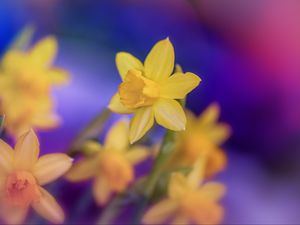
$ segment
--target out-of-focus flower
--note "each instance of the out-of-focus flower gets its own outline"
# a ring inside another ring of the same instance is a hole
[[[222,123],[217,123],[220,113],[220,108],[216,103],[212,103],[197,119],[192,112],[187,111],[187,129],[184,131],[179,133],[178,136],[175,153],[173,158],[170,163],[174,166],[175,165],[184,167],[192,165],[198,157],[206,157],[207,161],[206,176],[211,176],[221,171],[225,168],[227,160],[226,156],[223,150],[219,146],[225,142],[228,138],[230,134],[230,128],[228,124]]]
[[[62,223],[64,219],[64,214],[62,209],[51,195],[44,189],[41,186],[49,183],[55,180],[64,174],[72,165],[72,159],[65,154],[49,154],[38,158],[40,150],[39,149],[39,142],[33,130],[31,130],[19,137],[14,150],[4,142],[0,140],[0,216],[3,221],[10,224],[18,224],[23,222],[30,206],[34,208],[36,212],[46,219],[54,223]]]
[[[174,68],[174,49],[172,44],[168,38],[158,42],[152,49],[146,58],[144,65],[136,58],[130,54],[125,52],[118,53],[116,57],[116,64],[122,79],[118,92],[114,95],[109,105],[109,107],[112,111],[125,114],[130,113],[134,114],[133,119],[131,120],[129,136],[130,142],[132,143],[140,139],[153,125],[155,119],[157,123],[168,129],[177,131],[184,130],[186,125],[186,117],[181,105],[174,99],[182,99],[200,83],[201,79],[196,75],[190,72],[184,73],[178,72],[172,75]]]
[[[16,137],[31,127],[43,129],[57,126],[59,122],[59,118],[53,111],[53,104],[50,91],[52,86],[64,84],[68,81],[69,77],[67,72],[61,69],[51,67],[53,61],[57,52],[57,43],[55,38],[51,37],[46,37],[29,50],[25,52],[14,49],[9,50],[3,57],[0,69],[0,113],[6,115],[6,120],[5,127],[10,133]]]
[[[93,155],[82,160],[73,166],[71,170],[67,173],[66,178],[71,181],[75,182],[84,180],[94,178],[93,191],[95,199],[99,205],[105,205],[113,193],[120,193],[126,190],[134,178],[134,165],[135,165],[143,160],[148,156],[149,152],[145,147],[137,146],[129,147],[128,137],[129,129],[129,122],[127,121],[121,120],[114,125],[107,134],[105,141],[104,146],[98,145],[97,152]],[[95,151],[95,142],[92,147]]]
[[[143,224],[163,224],[169,220],[172,224],[216,224],[220,223],[223,217],[223,207],[217,202],[225,194],[225,188],[221,183],[211,182],[203,183],[205,164],[203,160],[198,160],[195,164],[194,168],[186,178],[183,174],[177,172],[172,174],[170,180],[168,194],[169,197],[159,202],[147,211],[142,220]]]

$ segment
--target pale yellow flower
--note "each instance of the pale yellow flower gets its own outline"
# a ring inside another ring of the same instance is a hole
[[[46,219],[54,223],[62,223],[64,219],[64,212],[52,196],[44,189],[41,186],[49,183],[62,176],[71,166],[73,160],[64,154],[49,154],[38,158],[40,150],[39,149],[39,142],[33,130],[31,130],[20,136],[17,142],[14,151],[10,146],[0,139],[0,217],[5,223],[14,224],[21,224],[24,220],[30,205],[34,208],[36,212]]]
[[[143,224],[165,224],[168,220],[172,224],[178,224],[182,225],[189,224],[218,224],[222,221],[224,212],[222,206],[217,202],[225,194],[225,188],[221,183],[211,182],[203,183],[205,164],[203,160],[198,160],[195,164],[193,171],[186,177],[181,173],[173,173],[170,179],[168,192],[168,196],[166,199],[162,200],[149,209],[145,214],[142,220]]]
[[[177,72],[172,75],[174,68],[174,49],[172,44],[168,38],[158,42],[152,49],[146,58],[144,65],[136,58],[130,54],[125,52],[118,53],[116,57],[116,64],[122,80],[118,91],[113,97],[108,107],[114,112],[126,114],[134,114],[130,126],[129,140],[132,143],[140,139],[154,125],[154,118],[158,124],[168,129],[176,131],[184,130],[186,123],[186,117],[181,105],[174,99],[182,99],[197,86],[201,80],[197,75],[188,72],[186,73]]]
[[[6,119],[5,127],[10,133],[16,137],[20,134],[32,127],[35,128],[51,128],[57,126],[59,122],[59,117],[53,112],[54,106],[51,96],[51,87],[63,84],[67,82],[69,77],[67,72],[61,69],[51,67],[52,64],[57,52],[57,43],[55,38],[51,37],[48,37],[43,39],[29,50],[25,52],[13,49],[8,51],[3,57],[0,68],[0,113],[6,115]]]
[[[126,190],[130,184],[134,179],[134,166],[143,160],[148,156],[148,151],[145,147],[137,146],[130,147],[128,140],[128,121],[122,121],[124,120],[118,122],[111,128],[106,137],[104,146],[98,145],[98,152],[91,156],[80,161],[72,167],[66,176],[67,179],[74,182],[80,181],[92,178],[94,178],[93,191],[96,201],[99,205],[103,205],[107,203],[113,193],[120,193]],[[92,145],[93,149],[95,150],[95,144]]]
[[[201,156],[207,158],[207,162],[206,175],[211,176],[221,171],[225,168],[227,160],[226,153],[225,155],[224,150],[219,147],[229,138],[230,134],[230,128],[228,124],[218,122],[219,117],[220,113],[220,107],[215,103],[211,104],[197,119],[192,112],[187,111],[187,127],[185,131],[178,133],[176,148],[175,152],[174,157],[171,162],[171,164],[182,166],[188,166],[193,164],[197,158]]]

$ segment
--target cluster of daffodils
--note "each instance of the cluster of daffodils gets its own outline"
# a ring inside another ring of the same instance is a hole
[[[6,131],[16,138],[29,129],[32,128],[46,129],[55,127],[59,124],[60,120],[54,111],[54,103],[50,93],[53,86],[65,84],[68,80],[68,73],[61,69],[51,67],[57,53],[57,42],[55,38],[50,36],[43,39],[30,49],[26,51],[15,49],[8,50],[3,57],[0,67],[0,113],[7,116],[5,124]]]
[[[105,122],[94,124],[75,140],[76,146],[75,163],[67,154],[59,153],[45,155],[39,158],[39,141],[33,129],[48,128],[55,127],[59,122],[59,117],[55,114],[51,92],[53,86],[64,84],[68,81],[68,74],[64,70],[51,67],[57,51],[57,43],[53,37],[46,37],[29,50],[11,49],[3,57],[0,69],[0,114],[6,117],[4,128],[16,141],[14,151],[7,143],[0,139],[0,220],[9,224],[20,224],[24,222],[30,206],[43,217],[53,223],[64,223],[64,211],[47,190],[41,187],[62,176],[70,182],[80,182],[92,179],[92,192],[96,203],[101,207],[111,209],[110,205],[114,198],[126,198],[126,194],[136,191],[135,196],[142,201],[146,200],[146,204],[137,207],[139,223],[148,224],[218,224],[223,220],[223,208],[219,201],[225,193],[225,187],[220,183],[208,180],[225,169],[227,156],[221,146],[230,136],[230,129],[227,124],[219,123],[220,109],[216,103],[209,106],[198,118],[191,112],[186,109],[184,104],[187,94],[197,87],[202,80],[196,75],[189,72],[183,73],[180,67],[175,68],[175,55],[173,46],[168,38],[160,41],[154,45],[143,63],[132,55],[125,52],[117,53],[116,64],[122,80],[117,92],[110,101],[108,108],[111,112],[123,114],[123,118],[114,123],[106,134],[103,142],[99,139],[101,131],[94,126],[103,126]],[[146,144],[141,139],[148,134],[155,122],[167,130],[159,150],[153,150],[157,143]],[[137,165],[147,161],[154,165],[147,174],[138,174]],[[110,218],[113,213],[104,211],[102,218]],[[164,188],[159,197],[155,196],[156,190]],[[164,187],[160,187],[158,182],[162,179],[166,181]],[[69,150],[70,155],[74,155],[73,149]],[[78,205],[82,198],[78,195]],[[114,212],[123,208],[113,208]]]

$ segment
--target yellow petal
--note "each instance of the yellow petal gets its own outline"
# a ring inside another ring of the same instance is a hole
[[[176,216],[175,217],[172,221],[171,225],[186,225],[190,224],[189,219],[190,218],[188,218],[184,215],[182,214],[180,214]]]
[[[154,81],[158,81],[163,80],[170,76],[174,68],[174,62],[175,58],[173,45],[172,44],[168,38],[165,39],[160,41],[155,44],[146,58],[144,65],[145,75],[148,78]]]
[[[57,42],[55,38],[51,36],[48,36],[40,41],[33,47],[29,53],[29,55],[31,63],[32,63],[39,66],[40,67],[47,67],[51,65],[56,55],[57,51]]]
[[[198,121],[198,125],[201,126],[210,126],[212,124],[216,123],[220,115],[220,108],[218,104],[216,103],[211,103],[200,116]]]
[[[230,126],[226,124],[219,123],[214,126],[207,132],[207,136],[217,145],[221,145],[222,144],[229,138],[231,131]]]
[[[6,143],[2,140],[0,138],[0,174],[7,174],[11,172],[13,168],[13,161],[14,153],[11,147]]]
[[[185,129],[186,121],[186,117],[181,105],[175,100],[169,99],[164,99],[162,98],[155,102],[154,107],[155,118],[158,124],[168,129],[176,131],[184,130]]]
[[[51,84],[56,85],[63,85],[68,84],[68,83],[70,79],[69,73],[66,71],[61,69],[55,68],[56,69],[52,69],[47,72],[49,80],[50,80]]]
[[[130,128],[129,139],[131,144],[135,142],[144,136],[147,131],[153,126],[154,120],[154,115],[153,111],[151,107],[142,107],[144,108],[137,109],[132,119],[130,124]]]
[[[147,211],[145,215],[143,216],[142,221],[143,224],[164,224],[164,222],[165,222],[176,213],[176,208],[177,210],[178,206],[175,201],[167,199],[165,200],[163,200],[155,205]]]
[[[21,207],[13,206],[8,204],[2,203],[0,206],[0,218],[7,224],[20,224],[24,223],[28,211],[28,207],[24,208],[25,207]]]
[[[195,189],[202,183],[205,176],[206,160],[206,158],[202,157],[201,157],[197,159],[194,165],[193,169],[188,176],[188,182],[190,187]]]
[[[65,154],[59,153],[55,154],[50,154],[43,156],[39,158],[37,164],[35,165],[34,172],[35,177],[38,181],[40,185],[44,185],[53,181],[60,177],[68,171],[72,165],[72,159]]]
[[[44,218],[55,224],[59,224],[63,223],[64,219],[64,213],[62,209],[50,193],[48,193],[45,189],[41,188],[40,189],[42,195],[39,200],[39,201],[33,203],[32,205],[36,212]]]
[[[31,130],[22,135],[17,141],[15,148],[15,168],[21,170],[21,169],[28,170],[32,170],[34,166],[38,159],[39,153],[39,142],[37,137],[34,131],[31,128]]]
[[[61,121],[60,117],[57,115],[53,113],[43,113],[35,115],[32,121],[32,125],[37,128],[42,129],[47,129],[54,128],[60,125]]]
[[[161,97],[165,98],[176,99],[183,99],[190,92],[196,87],[198,86],[201,80],[198,76],[192,73],[185,73],[187,74],[179,73],[175,73],[175,74],[171,76],[167,79],[161,85],[160,93]]]
[[[137,164],[146,159],[150,154],[149,149],[145,148],[147,147],[139,146],[134,146],[136,147],[132,147],[128,152],[126,152],[125,156],[129,162],[133,165]]]
[[[81,181],[89,179],[93,177],[98,173],[97,169],[99,166],[99,161],[97,156],[92,156],[82,160],[77,163],[75,163],[66,175],[65,178],[70,181],[75,182]]]
[[[204,195],[211,199],[215,201],[217,201],[225,195],[226,189],[224,185],[218,182],[208,182],[202,186],[200,191],[206,194]]]
[[[137,58],[130,54],[126,52],[118,52],[116,56],[116,65],[122,80],[124,79],[127,73],[130,69],[134,69],[136,70],[143,71],[143,64]]]
[[[170,180],[168,190],[168,196],[173,199],[177,199],[182,197],[189,189],[186,177],[181,173],[180,173],[177,172],[172,174]]]
[[[26,55],[23,53],[19,51],[13,50],[9,51],[4,55],[2,62],[3,69],[6,71],[4,72],[11,73],[15,71],[18,71],[21,66],[23,66],[26,61]]]
[[[119,94],[117,92],[112,98],[108,106],[108,108],[112,111],[116,113],[124,114],[128,114],[133,112],[132,110],[128,109],[121,103]]]
[[[128,138],[129,130],[129,122],[124,120],[120,120],[112,126],[112,127],[107,134],[105,140],[105,149],[108,149],[121,151],[125,151],[129,144]]]
[[[101,206],[105,205],[109,200],[112,193],[111,194],[111,189],[106,178],[102,175],[100,174],[95,180],[93,186],[93,193],[97,203]]]

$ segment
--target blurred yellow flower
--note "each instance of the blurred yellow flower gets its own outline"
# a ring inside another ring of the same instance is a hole
[[[59,122],[59,118],[53,111],[54,106],[52,100],[50,91],[52,86],[64,84],[68,81],[69,77],[66,71],[56,68],[50,68],[57,52],[57,43],[55,38],[51,37],[46,37],[39,42],[29,50],[25,52],[14,49],[9,50],[3,57],[0,68],[0,113],[6,115],[6,120],[5,127],[8,131],[10,133],[16,137],[31,127],[43,129],[44,128],[51,128],[57,126]]]
[[[93,190],[94,196],[98,204],[102,205],[106,204],[114,192],[119,193],[125,191],[134,178],[134,166],[143,160],[148,156],[148,151],[145,147],[137,146],[129,147],[128,136],[129,128],[129,122],[123,120],[118,122],[111,128],[106,137],[104,146],[98,145],[96,154],[82,160],[73,166],[66,176],[68,180],[75,182],[84,180],[94,178]],[[95,142],[91,148],[95,149]]]
[[[168,198],[162,200],[149,209],[145,214],[142,220],[143,224],[164,224],[169,221],[173,224],[178,224],[182,225],[187,224],[219,224],[223,218],[223,207],[217,202],[225,194],[225,188],[221,183],[211,182],[203,183],[205,164],[203,160],[197,160],[193,169],[186,178],[183,174],[177,172],[172,174],[170,180],[168,192]]]
[[[226,156],[223,150],[219,146],[225,142],[228,138],[230,134],[230,128],[226,123],[217,123],[220,113],[220,108],[216,103],[212,103],[197,119],[192,112],[187,112],[187,127],[185,131],[178,134],[178,137],[174,157],[171,161],[172,165],[187,166],[192,165],[198,157],[202,156],[207,158],[206,176],[211,176],[221,171],[225,168],[227,160]]]
[[[174,69],[174,49],[172,43],[167,38],[156,43],[146,58],[144,65],[136,58],[130,54],[125,52],[118,53],[116,57],[116,64],[122,80],[118,91],[112,98],[109,107],[112,111],[119,113],[128,114],[133,113],[134,115],[131,121],[129,134],[130,144],[140,139],[154,124],[154,119],[162,126],[168,129],[176,131],[184,130],[186,123],[186,117],[181,105],[174,99],[182,99],[200,83],[201,79],[195,74],[187,72],[188,73],[177,72],[171,75]]]
[[[49,183],[62,176],[71,166],[73,160],[64,154],[49,154],[38,158],[40,150],[39,149],[39,142],[33,130],[31,130],[19,137],[14,150],[7,144],[0,139],[0,216],[5,223],[14,224],[19,224],[23,222],[30,206],[34,208],[36,212],[46,219],[54,223],[62,223],[64,220],[64,214],[62,209],[51,195],[44,189],[41,186]]]

